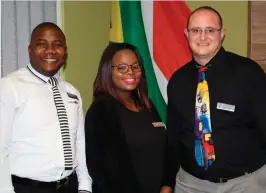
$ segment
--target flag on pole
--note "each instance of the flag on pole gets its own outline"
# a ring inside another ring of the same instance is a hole
[[[188,17],[191,11],[184,1],[112,1],[112,15],[110,27],[110,42],[127,42],[137,47],[142,57],[147,80],[149,97],[156,107],[159,114],[163,121],[165,121],[166,113],[167,95],[166,91],[168,82],[173,73],[183,65],[191,60],[191,55],[186,38],[184,34],[184,31]]]

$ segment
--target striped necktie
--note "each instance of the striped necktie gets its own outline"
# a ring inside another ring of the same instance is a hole
[[[206,170],[207,170],[210,165],[212,164],[215,159],[214,145],[213,143],[212,136],[212,132],[210,116],[210,104],[208,84],[205,77],[205,73],[208,68],[207,66],[202,66],[198,68],[199,75],[198,80],[198,85],[196,94],[196,98],[195,121],[195,133],[196,137],[195,142],[195,155],[196,161],[198,165]]]
[[[72,170],[73,166],[72,154],[70,138],[69,129],[68,119],[66,109],[63,102],[62,98],[57,85],[58,81],[56,78],[52,77],[50,77],[50,79],[48,81],[52,86],[53,95],[56,108],[60,126],[62,139],[63,144],[63,148],[65,165],[65,170]]]

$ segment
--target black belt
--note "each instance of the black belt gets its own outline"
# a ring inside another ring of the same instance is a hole
[[[200,178],[198,179],[207,180],[214,183],[225,183],[232,179],[240,177],[245,175],[245,173],[243,173],[243,174],[231,176],[223,177],[209,178]]]
[[[234,178],[217,178],[209,181],[212,181],[210,182],[219,183],[225,183],[229,180]]]
[[[225,183],[232,179],[238,178],[243,176],[247,174],[246,173],[242,173],[239,175],[237,175],[225,177],[219,177],[212,179],[206,179],[206,180],[216,183]],[[248,171],[247,173],[249,173]]]
[[[22,185],[27,186],[31,186],[39,188],[52,188],[56,189],[63,185],[68,185],[73,174],[71,174],[71,175],[63,179],[56,181],[50,182],[46,182],[34,180],[28,178],[24,178],[13,175],[10,177],[12,177],[12,181],[13,183]]]
[[[190,170],[183,166],[181,166],[183,170],[184,170],[191,175],[197,178],[202,180],[206,180],[215,183],[225,183],[232,179],[233,179],[245,176],[247,174],[253,173],[254,172],[261,168],[263,165],[262,166],[251,168],[246,169],[246,171],[244,172],[235,172],[234,174],[226,175],[220,175],[222,176],[217,175],[216,177],[211,177],[207,175],[197,175],[197,173],[191,172],[189,172]]]

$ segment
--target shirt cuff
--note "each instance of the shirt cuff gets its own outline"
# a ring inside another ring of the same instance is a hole
[[[78,190],[81,191],[85,191],[92,192],[92,184],[91,180],[87,179],[89,180],[80,180],[78,187]]]

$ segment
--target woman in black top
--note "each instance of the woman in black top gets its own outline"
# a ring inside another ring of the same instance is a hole
[[[163,178],[164,150],[166,141],[165,128],[159,117],[157,112],[150,102],[148,98],[145,75],[141,58],[135,46],[125,43],[116,43],[108,45],[102,56],[97,75],[94,84],[94,100],[86,115],[85,125],[86,143],[86,157],[88,170],[93,180],[93,193],[159,193]]]

